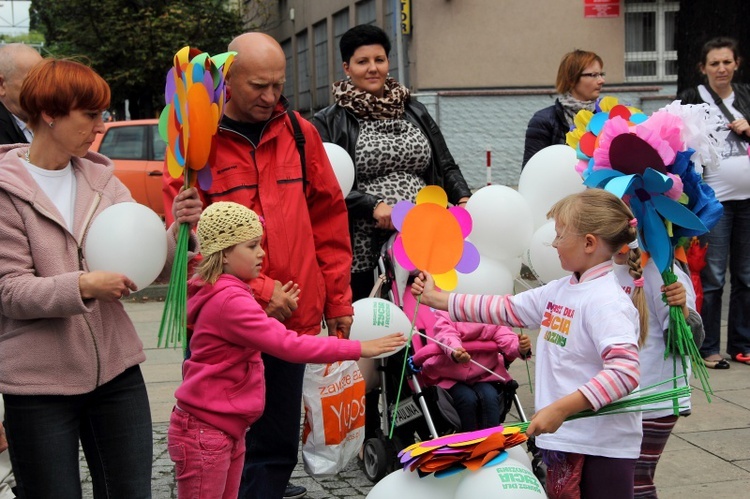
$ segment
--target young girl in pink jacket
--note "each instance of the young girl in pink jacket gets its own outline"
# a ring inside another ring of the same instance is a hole
[[[447,312],[436,312],[436,321],[434,327],[434,336],[442,350],[442,354],[429,357],[422,365],[422,373],[429,383],[446,389],[453,399],[453,404],[460,418],[462,431],[470,431],[500,425],[503,410],[496,384],[508,382],[512,379],[505,366],[520,356],[525,359],[531,348],[530,338],[526,335],[518,335],[509,327],[475,323],[463,323],[451,321]],[[488,372],[477,364],[482,366],[492,372]],[[418,363],[418,353],[414,361]]]
[[[305,363],[309,362],[322,363],[371,357],[394,350],[406,342],[401,332],[371,341],[359,342],[332,337],[300,336],[268,316],[254,298],[247,282],[259,275],[265,253],[261,246],[262,224],[256,213],[238,203],[218,202],[206,208],[198,222],[197,233],[203,258],[197,270],[197,276],[189,283],[188,322],[194,331],[190,340],[191,357],[183,364],[183,382],[175,394],[177,403],[171,415],[168,433],[168,450],[174,463],[179,499],[237,498],[245,455],[245,432],[262,414],[265,400],[264,369],[260,352],[266,352],[289,362]],[[295,299],[302,290],[296,290],[292,294]]]

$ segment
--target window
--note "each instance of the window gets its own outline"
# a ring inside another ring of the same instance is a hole
[[[123,126],[119,127],[113,127],[108,130],[102,140],[99,152],[111,159],[134,160],[145,160],[147,156],[146,153],[147,146],[145,126]]]
[[[679,2],[675,0],[625,0],[625,74],[627,82],[648,81],[677,81],[677,54],[675,43]]]
[[[152,138],[153,148],[151,160],[160,161],[164,160],[166,148],[166,144],[163,139],[162,139],[157,126],[150,126]]]
[[[305,30],[297,35],[297,88],[298,92],[297,105],[298,109],[304,111],[311,109],[310,75],[309,67],[308,32]]]
[[[286,58],[286,79],[283,90],[283,94],[290,102],[293,108],[295,106],[294,102],[295,94],[294,76],[293,72],[294,70],[292,52],[292,41],[290,39],[281,43],[281,46]]]
[[[315,108],[318,109],[328,105],[331,93],[330,89],[328,72],[329,68],[327,24],[325,20],[313,26],[314,46],[315,74]]]
[[[375,24],[376,20],[376,6],[374,0],[364,0],[356,4],[356,20],[358,25],[363,24]]]
[[[338,62],[334,65],[335,73],[334,71],[335,80],[340,80],[344,78],[344,72],[341,64],[340,47],[340,40],[343,35],[349,28],[349,12],[347,8],[333,15],[334,35],[334,50],[336,55],[333,59]]]

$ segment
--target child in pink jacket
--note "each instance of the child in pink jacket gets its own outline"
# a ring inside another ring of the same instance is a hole
[[[520,356],[525,359],[531,348],[531,342],[527,334],[518,335],[509,327],[475,323],[463,323],[451,321],[447,313],[439,310],[433,331],[435,339],[441,344],[442,353],[428,358],[422,365],[422,373],[429,383],[445,388],[453,399],[453,404],[460,418],[462,431],[471,431],[500,425],[503,409],[496,387],[496,383],[505,383],[512,379],[505,366]],[[497,375],[483,369],[469,360],[474,361]],[[417,355],[414,362],[418,362]]]
[[[325,363],[371,357],[394,350],[406,342],[400,332],[376,340],[360,342],[330,337],[298,335],[267,315],[254,298],[247,282],[259,275],[265,254],[261,246],[262,225],[258,215],[238,203],[216,202],[204,211],[198,224],[197,233],[203,258],[189,287],[188,322],[194,330],[190,340],[191,356],[183,365],[183,381],[175,394],[177,403],[172,412],[168,434],[168,451],[174,463],[179,499],[237,498],[245,455],[245,431],[262,415],[265,398],[264,369],[260,352],[266,352],[290,362],[307,363]],[[295,300],[301,290],[294,289],[291,295]]]

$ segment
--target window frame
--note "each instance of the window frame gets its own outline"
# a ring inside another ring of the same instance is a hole
[[[655,16],[655,51],[628,51],[627,43],[625,39],[623,71],[626,82],[651,82],[655,81],[666,82],[677,82],[677,74],[671,75],[666,74],[666,66],[668,62],[677,61],[677,50],[665,50],[666,42],[666,13],[671,12],[679,12],[679,0],[654,0],[650,2],[642,1],[624,0],[624,18],[625,26],[624,33],[626,38],[628,29],[627,22],[627,14],[634,13],[646,13],[653,12]],[[652,75],[634,76],[627,76],[627,62],[656,62],[656,73]]]

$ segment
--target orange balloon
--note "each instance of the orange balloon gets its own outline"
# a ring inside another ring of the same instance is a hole
[[[406,214],[403,222],[401,234],[405,253],[416,267],[434,274],[443,274],[453,269],[460,260],[463,251],[464,239],[459,223],[453,215],[445,208],[432,203],[418,204]]]

